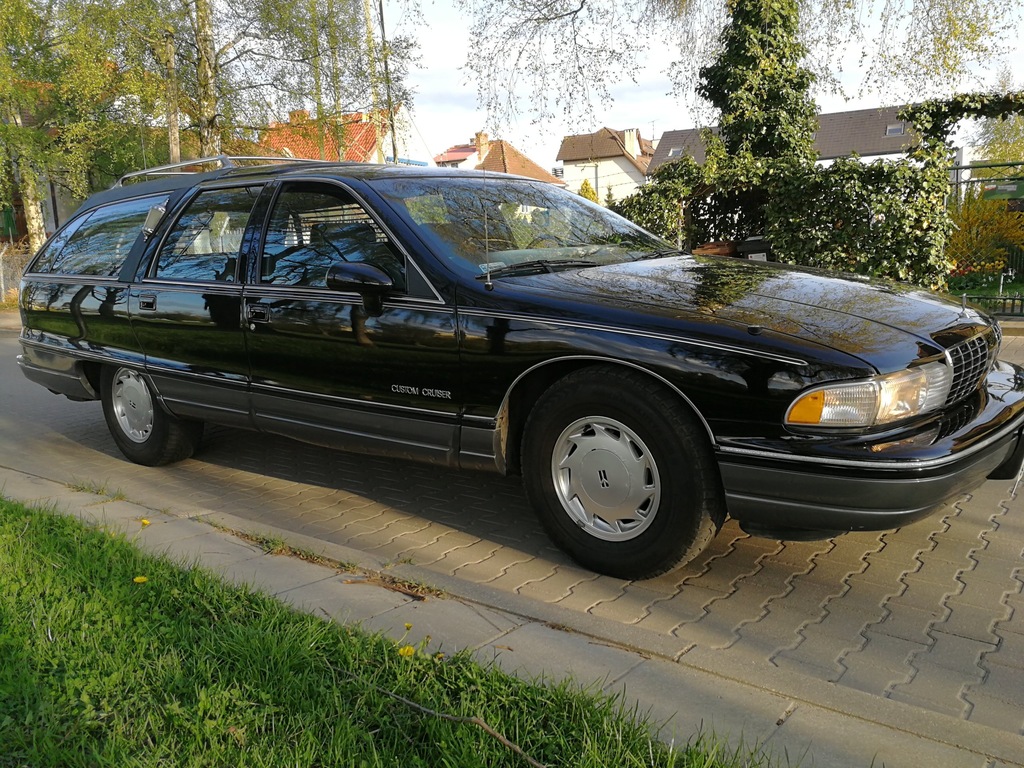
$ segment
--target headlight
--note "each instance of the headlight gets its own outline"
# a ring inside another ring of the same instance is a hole
[[[940,362],[934,362],[900,372],[853,382],[842,382],[819,387],[804,393],[790,406],[785,419],[786,424],[798,426],[843,427],[850,428],[882,425],[919,415],[940,408],[944,404],[950,388],[952,377],[951,368]]]

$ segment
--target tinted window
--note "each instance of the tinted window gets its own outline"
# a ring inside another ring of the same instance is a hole
[[[276,200],[266,235],[261,262],[261,282],[279,285],[296,285],[325,288],[326,273],[332,264],[340,262],[362,262],[374,265],[390,276],[396,288],[405,289],[405,262],[370,215],[343,190],[324,184],[291,184],[284,187]]]
[[[193,282],[233,282],[237,280],[238,255],[248,218],[259,192],[257,187],[204,190],[189,205],[179,218],[161,247],[154,271],[154,277]]]
[[[633,260],[663,251],[669,245],[621,217],[574,194],[545,183],[501,178],[462,177],[442,178],[382,179],[374,182],[374,186],[419,232],[425,241],[457,268],[471,274],[485,274],[488,270],[525,262],[583,260],[606,264]]]
[[[141,198],[101,207],[66,228],[48,244],[34,263],[31,271],[79,275],[116,276],[140,233],[148,212],[152,207],[165,204],[168,198],[164,196]]]

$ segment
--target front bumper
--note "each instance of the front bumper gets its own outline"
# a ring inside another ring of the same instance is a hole
[[[1024,370],[1001,362],[990,372],[976,417],[926,447],[900,450],[898,458],[888,459],[878,455],[851,456],[798,454],[729,447],[719,449],[719,462],[729,515],[756,528],[837,531],[893,529],[925,516],[944,503],[975,488],[989,478],[1013,478],[1019,473],[1024,455]]]

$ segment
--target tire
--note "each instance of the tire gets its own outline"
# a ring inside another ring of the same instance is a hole
[[[603,366],[576,371],[554,384],[540,397],[525,425],[522,450],[523,475],[527,496],[551,538],[578,563],[597,572],[627,580],[654,577],[696,557],[717,534],[726,516],[720,479],[706,432],[685,405],[654,380],[626,369]]]
[[[148,466],[158,466],[182,460],[193,454],[202,437],[203,423],[181,420],[165,412],[155,398],[150,385],[144,376],[132,368],[104,368],[102,380],[102,402],[105,419],[109,430],[120,451],[131,461]]]

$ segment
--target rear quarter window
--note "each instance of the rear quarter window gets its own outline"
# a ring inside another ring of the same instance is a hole
[[[27,271],[37,273],[53,273],[69,275],[117,276],[140,234],[148,212],[153,206],[166,205],[169,196],[161,195],[134,199],[101,207],[68,225],[43,248]]]

